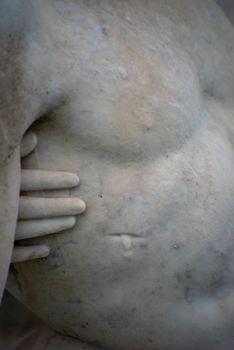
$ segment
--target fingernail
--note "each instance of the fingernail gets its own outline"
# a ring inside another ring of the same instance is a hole
[[[84,201],[83,200],[79,200],[79,214],[83,213],[86,209],[86,205]]]

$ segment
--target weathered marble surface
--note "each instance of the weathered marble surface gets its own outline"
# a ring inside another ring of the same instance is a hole
[[[213,1],[147,1],[142,6],[142,1],[55,1],[42,1],[36,2],[21,2],[18,8],[17,21],[22,17],[22,45],[16,45],[17,59],[14,63],[22,79],[11,83],[18,88],[14,97],[15,116],[19,126],[19,133],[8,138],[18,147],[23,133],[37,118],[42,117],[32,128],[38,136],[38,145],[34,153],[23,161],[24,168],[52,171],[68,171],[79,175],[81,182],[79,187],[58,192],[44,192],[43,197],[78,197],[84,199],[88,208],[72,229],[60,235],[30,241],[49,246],[50,254],[48,258],[29,263],[14,264],[13,269],[19,287],[15,293],[55,330],[96,346],[100,344],[108,349],[130,350],[183,349],[233,349],[234,296],[233,292],[234,246],[233,240],[234,182],[233,122],[234,52],[234,29]],[[19,188],[19,155],[12,170]],[[12,241],[16,215],[12,210],[10,233]],[[9,208],[18,206],[13,198]],[[12,95],[12,85],[6,91]],[[9,9],[9,18],[15,19]],[[11,198],[8,187],[7,198]]]

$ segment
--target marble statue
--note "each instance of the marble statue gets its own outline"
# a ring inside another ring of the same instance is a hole
[[[135,0],[55,0],[1,0],[0,9],[4,15],[1,19],[1,120],[0,158],[1,230],[1,287],[5,285],[9,264],[13,259],[6,287],[56,332],[49,334],[43,349],[174,350],[230,350],[234,348],[234,144],[234,28],[213,0]],[[20,149],[22,157],[20,171]]]

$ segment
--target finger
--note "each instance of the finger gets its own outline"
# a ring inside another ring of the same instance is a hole
[[[62,189],[76,187],[79,183],[79,179],[77,175],[72,173],[56,171],[29,170],[23,169],[21,172],[21,189],[22,191],[45,190]]]
[[[13,263],[21,262],[47,257],[49,254],[50,250],[48,246],[44,245],[36,245],[32,246],[18,246],[14,247],[12,256],[11,261]]]
[[[55,233],[68,229],[72,228],[75,225],[76,221],[75,217],[69,216],[67,217],[62,217],[46,219],[31,220],[27,220],[19,221],[17,225],[15,240],[19,240],[27,239],[31,238],[38,237]]]
[[[85,210],[86,206],[84,202],[78,198],[42,198],[22,196],[21,195],[19,203],[19,210],[18,219],[35,219],[53,217],[68,216],[80,214]]]
[[[21,147],[20,154],[21,152],[21,157],[24,157],[31,153],[35,148],[37,144],[37,138],[36,134],[30,131],[24,135],[22,140],[21,143]]]

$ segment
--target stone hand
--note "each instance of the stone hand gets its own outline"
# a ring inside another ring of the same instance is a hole
[[[62,231],[70,228],[74,226],[76,221],[75,216],[85,211],[85,203],[78,198],[47,198],[31,196],[27,194],[31,191],[61,190],[75,187],[79,184],[79,180],[78,176],[72,173],[56,171],[46,171],[26,169],[21,169],[21,194],[19,202],[19,207],[18,220],[15,239],[16,241],[12,256],[12,262],[20,262],[45,257],[49,255],[49,247],[45,245],[32,245],[28,245],[26,240]],[[31,153],[35,148],[37,144],[37,138],[34,133],[28,132],[23,138],[21,146],[21,158],[25,157]],[[27,195],[23,195],[26,190]],[[26,244],[22,245],[23,241]]]

